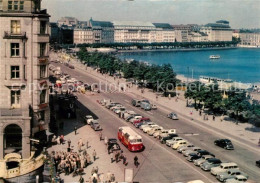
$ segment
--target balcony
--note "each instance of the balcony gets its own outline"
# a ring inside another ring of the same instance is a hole
[[[27,39],[26,32],[22,32],[19,34],[15,34],[9,31],[5,31],[4,34],[3,39],[20,39],[24,40]]]

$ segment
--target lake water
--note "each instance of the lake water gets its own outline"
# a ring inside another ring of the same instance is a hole
[[[118,56],[122,59],[133,59],[141,61],[146,61],[153,64],[160,64],[170,63],[177,74],[183,75],[187,77],[198,79],[200,75],[207,76],[216,77],[226,79],[231,79],[235,81],[246,83],[260,83],[260,49],[250,49],[238,48],[236,49],[210,50],[196,51],[163,51],[141,52],[132,52],[118,53]],[[222,57],[219,59],[209,59],[209,55],[219,55]]]

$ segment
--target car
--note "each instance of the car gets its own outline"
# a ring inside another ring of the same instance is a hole
[[[238,175],[234,178],[228,179],[224,182],[229,183],[243,183],[247,181],[247,178],[242,175]]]
[[[149,132],[152,128],[159,127],[157,124],[153,124],[155,125],[150,125],[146,127],[145,127],[142,129],[144,133],[148,133],[148,130]]]
[[[162,144],[165,144],[167,140],[170,140],[175,137],[179,137],[178,136],[177,134],[169,134],[169,135],[161,138],[160,141]]]
[[[92,122],[91,121],[95,120],[94,119],[92,115],[86,115],[85,117],[85,121],[88,125]]]
[[[122,108],[116,109],[115,108],[114,113],[119,114],[121,112],[126,110],[125,107],[120,107]]]
[[[99,131],[102,130],[102,129],[98,121],[96,120],[92,120],[90,123],[91,128],[95,130],[95,131]]]
[[[185,149],[187,150],[182,151],[183,156],[187,156],[186,157],[191,153],[197,153],[198,150],[202,150],[201,149],[200,147],[192,147],[189,149]]]
[[[171,113],[167,115],[167,117],[174,120],[178,120],[178,117],[176,113],[172,112]]]
[[[220,166],[221,162],[222,164],[221,160],[220,160],[216,158],[211,158],[207,160],[203,163],[201,164],[200,165],[201,169],[205,171],[210,171],[211,169],[211,168]]]
[[[197,153],[199,156],[207,155],[211,155],[211,156],[215,157],[215,155],[211,153],[206,150],[198,150]]]
[[[242,175],[248,179],[248,175],[243,172],[242,172],[238,169],[231,169],[226,172],[221,173],[216,176],[216,177],[219,181],[223,182],[227,179],[236,178],[237,175]]]
[[[187,160],[190,162],[192,162],[197,159],[201,158],[201,156],[199,156],[195,153],[191,153],[186,157],[186,161]]]
[[[178,141],[185,140],[183,138],[179,137],[175,137],[170,140],[166,140],[166,145],[170,147],[176,142]]]
[[[176,134],[176,129],[164,129],[166,130],[162,130],[159,135],[158,137],[160,141],[161,137],[162,138],[167,136],[171,134]]]
[[[194,161],[194,165],[199,166],[201,166],[199,165],[205,162],[205,161],[209,159],[214,158],[213,156],[209,155],[203,155],[201,158]]]
[[[140,101],[143,102],[150,104],[150,101],[145,99]]]
[[[147,127],[151,125],[155,125],[155,123],[153,122],[149,122],[145,123],[145,124],[140,126],[139,129],[142,130]]]
[[[188,182],[186,183],[205,183],[201,180],[193,180]]]
[[[136,123],[133,125],[137,128],[138,128],[143,125],[145,125],[149,122],[139,122],[141,123]]]
[[[124,112],[122,116],[122,118],[126,120],[127,118],[137,113],[133,112],[135,111],[130,111],[128,110]]]
[[[185,144],[187,145],[179,146],[177,149],[177,151],[180,153],[182,153],[182,151],[186,151],[184,150],[189,149],[192,147],[194,147],[194,145],[192,144]]]
[[[234,147],[232,143],[229,139],[218,139],[214,141],[214,143],[215,145],[223,148],[229,150],[234,150]]]
[[[151,109],[153,110],[157,110],[157,105],[155,104],[151,104]]]
[[[116,109],[123,107],[125,107],[121,104],[117,104],[114,106],[110,107],[110,110],[113,111]]]
[[[127,121],[129,121],[129,122],[133,123],[133,122],[142,118],[144,117],[142,116],[137,114],[135,115]]]
[[[134,126],[136,123],[145,122],[143,121],[150,122],[151,121],[150,118],[146,117],[142,117],[144,118],[138,119],[134,121],[133,122]]]
[[[153,128],[147,132],[148,135],[153,136],[154,133],[157,132],[161,131],[163,128],[164,127],[159,127],[161,126]]]
[[[185,140],[180,140],[182,141],[179,141],[173,144],[172,147],[174,150],[177,150],[178,147],[184,145],[188,144],[189,143]]]
[[[212,168],[211,169],[211,174],[216,176],[217,175],[224,172],[228,171],[230,169],[239,169],[237,164],[232,162],[228,162],[230,163],[221,163],[220,166]]]
[[[144,109],[146,111],[153,109],[152,108],[150,103],[145,102],[141,102],[140,107],[141,105],[141,109]]]
[[[256,162],[256,166],[260,168],[260,160],[259,160],[257,161]]]
[[[132,103],[132,105],[136,107],[140,107],[141,101],[137,99],[133,99],[131,103]]]
[[[109,139],[108,140],[108,144],[107,142],[108,150],[108,154],[112,153],[112,152],[121,150],[121,149],[118,143],[117,144],[117,139],[111,138]]]

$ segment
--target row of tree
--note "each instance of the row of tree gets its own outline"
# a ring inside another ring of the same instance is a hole
[[[160,66],[158,65],[149,65],[145,63],[136,61],[126,62],[128,61],[123,61],[113,55],[109,54],[100,53],[96,52],[90,53],[86,51],[86,48],[81,48],[78,54],[78,58],[83,62],[89,66],[99,68],[100,72],[112,75],[116,74],[114,73],[122,74],[124,78],[128,79],[132,79],[142,87],[146,87],[155,90],[153,91],[164,92],[165,95],[170,89],[171,91],[175,88],[177,80],[175,72],[170,64],[165,64]]]
[[[260,105],[255,101],[251,101],[249,95],[247,95],[246,91],[243,91],[233,88],[228,91],[219,90],[218,85],[206,85],[199,82],[194,82],[189,84],[185,93],[185,97],[188,98],[193,99],[195,104],[194,108],[199,109],[203,107],[214,114],[214,115],[219,114],[227,114],[231,117],[234,118],[238,121],[248,121],[252,123],[257,126],[260,126]]]

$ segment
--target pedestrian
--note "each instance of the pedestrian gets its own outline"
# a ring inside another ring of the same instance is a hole
[[[137,169],[139,164],[138,161],[138,157],[136,155],[134,158],[134,164],[136,167]]]
[[[98,166],[96,166],[95,171],[95,172],[97,175],[99,170]]]
[[[108,143],[108,138],[106,136],[104,140],[105,145],[109,144]]]
[[[224,118],[224,117],[223,113],[220,118],[221,123],[222,122]]]
[[[215,115],[213,115],[213,121],[215,121]]]
[[[116,152],[115,156],[116,164],[119,160],[119,152]]]
[[[158,101],[158,95],[156,95],[156,101]]]
[[[113,163],[114,162],[113,155],[112,153],[111,158],[111,163]]]
[[[76,136],[77,134],[77,127],[75,125],[74,130]]]
[[[84,177],[83,179],[82,175],[80,175],[79,183],[84,183]]]
[[[100,140],[101,142],[102,139],[102,132],[101,130],[99,134]]]
[[[112,173],[110,181],[113,182],[115,182],[115,175],[113,174]]]
[[[95,167],[93,167],[91,171],[91,175],[93,175],[95,172]]]
[[[202,113],[201,108],[199,111],[199,114],[201,117]]]
[[[171,94],[168,94],[168,99],[171,100]]]
[[[86,143],[86,147],[88,150],[89,145],[89,141],[87,139]]]
[[[93,160],[95,161],[96,160],[96,156],[97,154],[95,150],[95,148],[92,155],[93,155]]]

